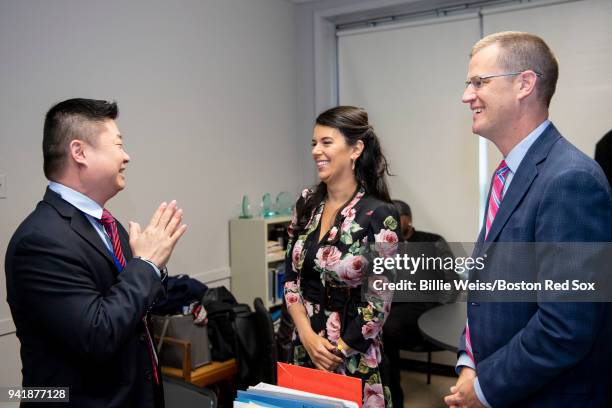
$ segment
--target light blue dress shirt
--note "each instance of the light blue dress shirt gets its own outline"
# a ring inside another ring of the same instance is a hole
[[[87,196],[64,185],[56,182],[51,181],[49,184],[49,189],[60,195],[62,199],[66,201],[82,212],[94,228],[109,251],[109,253],[113,254],[112,242],[105,230],[101,222],[101,220],[103,209],[99,204]],[[156,265],[150,261],[145,259],[141,259],[153,267],[158,276],[161,276],[161,273]]]
[[[502,200],[510,185],[514,176],[527,152],[540,135],[541,135],[551,122],[546,120],[535,129],[525,138],[511,150],[505,158],[506,163],[509,169],[504,186],[502,196]]]
[[[503,199],[511,183],[513,178],[529,149],[537,139],[551,123],[549,120],[545,120],[525,138],[511,150],[505,158],[506,165],[509,167],[509,171],[506,176],[506,180],[504,184],[502,196],[502,206],[503,204]],[[465,352],[462,352],[459,357],[456,366],[456,372],[459,374],[463,366],[466,366],[476,370],[473,362]],[[475,393],[480,401],[485,407],[490,408],[491,407],[484,395],[479,383],[478,377],[476,377],[474,384]]]

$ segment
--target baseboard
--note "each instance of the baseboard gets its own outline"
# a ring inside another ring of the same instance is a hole
[[[10,317],[5,319],[1,319],[0,322],[0,336],[2,336],[10,334],[15,333],[16,329],[13,321]]]
[[[231,271],[229,267],[224,267],[212,270],[198,273],[190,275],[192,278],[197,279],[204,283],[208,283],[212,282],[231,278]]]

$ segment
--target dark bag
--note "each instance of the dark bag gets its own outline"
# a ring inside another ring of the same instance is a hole
[[[259,327],[256,315],[247,304],[238,304],[232,294],[224,287],[210,289],[201,301],[208,313],[208,333],[212,349],[212,360],[221,361],[236,357],[238,372],[236,382],[237,388],[245,388],[249,385],[254,385],[262,380],[258,368],[258,363],[262,349],[258,345]]]
[[[236,305],[237,301],[231,292],[224,286],[209,288],[202,297],[201,302],[208,310],[209,306],[213,303],[226,303],[232,305]]]
[[[209,339],[211,344],[211,351],[212,359],[216,361],[225,361],[235,356],[234,349],[235,338],[232,323],[234,318],[234,314],[233,310],[234,306],[224,303],[213,303],[206,307],[208,314],[208,323],[207,323]]]
[[[234,349],[237,362],[237,387],[244,389],[250,385],[256,385],[258,382],[257,364],[258,358],[262,351],[258,346],[258,325],[256,313],[252,312],[249,306],[245,304],[239,304],[234,307],[234,318],[232,323],[232,327],[234,332],[235,345]]]
[[[210,288],[202,298],[202,304],[208,312],[208,334],[211,345],[211,349],[212,359],[216,361],[224,361],[229,359],[235,357],[235,343],[234,328],[231,326],[234,319],[234,313],[233,308],[238,305],[233,295],[224,287]]]

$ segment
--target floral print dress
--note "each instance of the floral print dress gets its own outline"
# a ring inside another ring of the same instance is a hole
[[[384,371],[381,366],[382,354],[382,326],[390,310],[391,298],[375,291],[365,291],[362,298],[362,283],[365,278],[368,261],[366,254],[373,243],[378,255],[393,256],[396,249],[400,232],[397,211],[393,205],[369,196],[360,188],[352,199],[338,214],[334,224],[318,243],[321,216],[325,203],[323,202],[314,210],[310,220],[299,236],[294,236],[295,216],[289,228],[289,244],[287,249],[286,268],[285,299],[288,307],[300,302],[304,305],[314,331],[335,345],[340,337],[354,351],[344,356],[344,362],[335,372],[362,379],[363,387],[363,407],[391,407],[390,391],[382,377]],[[294,364],[315,368],[295,329],[294,334]],[[305,189],[296,207],[302,205],[311,192]]]

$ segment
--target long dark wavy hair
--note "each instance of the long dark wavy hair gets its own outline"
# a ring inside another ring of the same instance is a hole
[[[355,175],[358,185],[364,188],[366,193],[385,202],[392,203],[387,185],[386,176],[390,174],[387,161],[383,153],[377,136],[368,120],[368,114],[364,109],[352,106],[338,106],[325,111],[317,117],[316,124],[336,129],[343,135],[347,144],[353,147],[360,139],[363,143],[364,147],[362,152],[355,162]],[[327,186],[325,182],[320,182],[306,201],[297,207],[297,221],[296,230],[300,231],[304,229],[316,207],[323,201],[327,194]]]

